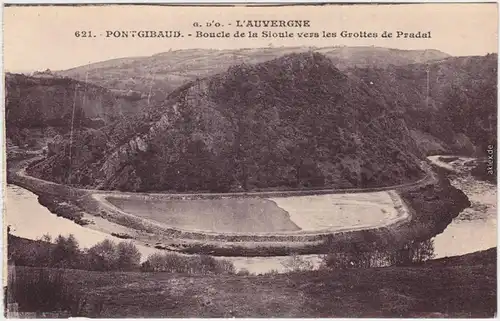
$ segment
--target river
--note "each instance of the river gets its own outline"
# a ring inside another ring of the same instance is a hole
[[[472,158],[462,157],[453,162],[445,163],[439,161],[439,156],[428,157],[434,163],[455,172],[458,175],[450,180],[451,184],[465,193],[471,202],[471,206],[462,211],[448,226],[445,231],[434,238],[434,251],[437,258],[449,256],[461,255],[486,249],[497,246],[497,186],[487,182],[479,180],[470,175],[470,168],[465,167],[466,162],[472,160]]]
[[[463,174],[452,180],[452,185],[464,191],[473,205],[461,212],[446,229],[443,233],[434,238],[434,251],[436,258],[459,255],[486,249],[496,246],[497,242],[497,216],[497,202],[496,185],[480,181],[469,175]],[[36,240],[47,234],[54,239],[59,235],[66,235],[73,234],[82,248],[88,248],[105,239],[109,239],[118,242],[123,240],[90,228],[81,226],[69,220],[54,215],[46,208],[38,203],[37,196],[26,189],[13,185],[7,185],[5,204],[6,211],[5,222],[12,227],[12,234],[24,238]],[[297,261],[308,269],[317,269],[321,263],[321,255],[304,255],[295,258],[287,257],[236,257],[226,258],[233,262],[237,271],[244,269],[256,274],[269,272],[274,270],[281,273],[287,271],[291,264],[297,265]],[[161,250],[137,244],[143,261],[151,254]],[[450,168],[460,169],[463,163],[445,164]],[[446,166],[435,159],[430,159],[441,166]]]
[[[6,213],[5,218],[6,224],[11,226],[11,234],[28,239],[36,240],[40,239],[45,235],[49,235],[53,240],[60,235],[67,236],[72,233],[77,240],[81,248],[89,248],[105,239],[109,239],[116,242],[120,242],[124,240],[96,230],[76,224],[72,221],[52,214],[47,208],[39,204],[37,195],[25,189],[15,185],[7,184],[5,203]],[[265,273],[272,271],[276,271],[281,273],[287,271],[289,262],[293,262],[293,258],[285,257],[229,257],[225,259],[232,261],[237,271],[244,269],[254,274]],[[318,268],[321,262],[321,257],[318,255],[304,255],[299,257],[308,264],[309,267]],[[138,244],[136,245],[141,254],[141,260],[145,261],[150,254],[165,251]]]

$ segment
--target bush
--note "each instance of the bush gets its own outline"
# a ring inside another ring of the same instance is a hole
[[[376,252],[357,243],[350,243],[338,248],[333,251],[325,256],[324,257],[323,263],[327,268],[334,269],[361,268],[367,268],[373,266],[372,261],[372,255]]]
[[[104,271],[109,271],[117,269],[118,255],[117,249],[115,243],[107,239],[90,248],[87,252],[88,256],[89,264],[89,268],[93,270]]]
[[[216,273],[225,274],[234,274],[235,272],[235,268],[233,263],[227,260],[223,259],[218,259],[220,260],[216,260]]]
[[[51,265],[52,260],[51,255],[52,249],[55,245],[45,242],[38,242],[27,240],[8,234],[8,259],[16,265],[27,266],[43,266],[47,267]]]
[[[439,157],[438,160],[446,163],[450,163],[459,159],[459,157]]]
[[[251,275],[251,274],[248,269],[244,268],[243,268],[241,269],[237,272],[238,277],[239,276],[247,276]]]
[[[128,234],[124,233],[114,233],[114,232],[110,234],[113,236],[119,238],[126,239],[130,239],[133,237]]]
[[[432,239],[420,242],[418,241],[412,241],[408,242],[401,248],[390,253],[390,263],[393,265],[401,266],[414,264],[418,264],[431,259],[434,258],[434,244]]]
[[[342,252],[337,253],[330,253],[324,257],[324,264],[327,268],[334,269],[345,269],[352,268],[371,267],[370,261],[365,258],[366,254],[358,254]]]

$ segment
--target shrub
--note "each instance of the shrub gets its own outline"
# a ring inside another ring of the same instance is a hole
[[[10,261],[17,265],[26,266],[43,266],[47,267],[51,265],[52,260],[51,255],[52,248],[55,245],[44,242],[39,242],[31,241],[16,237],[10,234],[9,233],[7,242],[8,244],[8,256]]]
[[[223,259],[218,259],[220,260],[216,260],[216,273],[227,274],[234,274],[235,272],[235,268],[233,263],[227,260]]]
[[[434,256],[433,240],[427,240],[425,241],[411,241],[407,242],[398,248],[391,248],[383,250],[366,250],[362,251],[356,246],[352,246],[342,251],[329,253],[323,257],[323,266],[330,269],[364,268],[388,266],[393,265],[399,266],[406,265],[418,264],[433,258]]]
[[[323,261],[324,266],[325,266],[330,269],[342,269],[353,268],[357,267],[356,265],[356,261],[355,256],[349,253],[339,252],[341,253],[330,253],[324,256]]]
[[[274,276],[279,274],[279,271],[275,269],[273,269],[265,273],[263,274],[265,275],[269,275]]]
[[[212,257],[206,255],[198,256],[183,256],[173,253],[156,253],[149,255],[147,261],[142,264],[141,270],[147,272],[164,272],[198,274],[206,274],[210,273],[225,274],[225,273],[232,274],[235,270],[234,266],[229,260],[217,260]]]
[[[433,239],[428,240],[419,242],[420,241],[412,241],[408,242],[401,248],[390,253],[390,261],[392,265],[399,265],[397,266],[406,265],[417,264],[434,258],[434,248]]]
[[[334,269],[361,268],[367,268],[372,266],[372,255],[374,252],[367,249],[361,248],[361,246],[356,243],[351,243],[353,244],[348,244],[343,247],[337,249],[331,253],[324,256],[323,263],[327,268]]]
[[[50,243],[51,239],[49,235],[43,235],[39,241],[31,241],[8,234],[8,250],[9,260],[20,266],[43,267],[50,267],[105,271],[116,270],[126,271],[139,270],[141,255],[138,249],[132,242],[121,242],[116,244],[107,239],[84,251],[80,250],[77,242],[72,234],[67,237],[59,235],[56,239],[54,244]]]
[[[288,260],[283,263],[283,264],[287,270],[288,271],[306,271],[311,270],[314,268],[313,263],[304,259],[300,256],[296,254],[293,254]]]
[[[130,239],[133,237],[128,234],[124,233],[114,233],[114,232],[110,234],[113,236],[119,238],[126,239]]]
[[[175,272],[187,272],[186,269],[187,266],[185,258],[184,261],[179,255],[173,254],[166,254],[154,253],[148,257],[147,261],[142,264],[142,270],[147,271],[152,271]]]
[[[459,157],[439,157],[438,160],[446,163],[450,163],[459,159]]]

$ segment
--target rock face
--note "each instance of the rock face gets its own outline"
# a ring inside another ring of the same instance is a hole
[[[33,138],[38,139],[35,129],[44,131],[40,136],[46,137],[53,137],[58,134],[64,134],[72,130],[78,130],[82,128],[98,128],[119,118],[134,114],[141,111],[141,102],[132,102],[122,99],[118,99],[108,90],[98,86],[80,82],[69,78],[60,78],[55,76],[47,77],[29,77],[24,75],[7,73],[6,78],[6,111],[7,135],[16,145],[22,145]]]

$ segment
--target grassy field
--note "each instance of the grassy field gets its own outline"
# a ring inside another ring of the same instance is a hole
[[[130,198],[107,197],[107,201],[116,206],[125,212],[162,223],[168,226],[188,230],[210,231],[217,232],[265,232],[294,231],[300,229],[290,219],[288,213],[269,200],[258,198],[241,198],[185,200],[146,200]]]
[[[464,258],[446,259],[420,266],[338,270],[334,271],[323,270],[311,272],[301,272],[278,275],[250,276],[206,275],[188,275],[168,273],[147,273],[93,272],[69,270],[64,273],[69,285],[86,293],[87,308],[101,306],[100,317],[430,317],[492,317],[496,311],[496,249]],[[21,277],[29,268],[17,267],[17,277]]]

